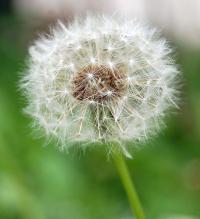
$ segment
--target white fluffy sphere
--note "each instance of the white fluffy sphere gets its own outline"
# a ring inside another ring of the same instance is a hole
[[[23,77],[21,85],[27,97],[28,105],[25,111],[33,117],[36,124],[43,128],[48,136],[58,140],[59,145],[63,148],[69,147],[70,143],[79,142],[90,142],[94,141],[119,142],[119,147],[125,152],[125,147],[123,143],[129,140],[139,141],[145,139],[158,130],[167,109],[172,106],[176,105],[176,99],[177,69],[171,57],[171,50],[168,46],[165,39],[160,38],[155,29],[148,28],[134,20],[129,20],[118,18],[113,18],[102,15],[96,16],[88,15],[83,21],[77,20],[68,27],[59,22],[50,35],[42,37],[35,41],[34,45],[30,47],[30,56],[27,71]]]

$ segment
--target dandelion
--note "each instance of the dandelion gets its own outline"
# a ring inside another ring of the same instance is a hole
[[[59,21],[49,36],[43,36],[30,47],[30,55],[28,69],[22,80],[21,85],[27,97],[28,105],[26,112],[31,115],[39,126],[43,128],[47,136],[57,139],[61,148],[68,148],[71,142],[79,142],[84,143],[97,141],[109,144],[111,149],[114,143],[116,149],[130,158],[125,142],[130,141],[144,141],[159,130],[167,110],[171,107],[176,106],[176,88],[178,71],[170,55],[171,51],[165,39],[160,38],[156,30],[147,27],[134,20],[118,19],[105,16],[94,16],[88,15],[84,21],[77,20],[68,27]]]

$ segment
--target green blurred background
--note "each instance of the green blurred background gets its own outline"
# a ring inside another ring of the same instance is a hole
[[[28,46],[39,30],[44,28],[45,24],[33,25],[25,19],[9,11],[9,6],[4,4],[0,18],[0,219],[105,219],[128,219],[132,218],[128,202],[114,166],[111,160],[109,160],[103,148],[98,147],[89,149],[85,152],[81,151],[75,151],[69,154],[61,152],[52,144],[44,147],[44,139],[35,137],[30,126],[30,120],[22,112],[25,102],[18,88],[19,74],[24,69]],[[152,140],[140,150],[134,151],[134,159],[127,161],[129,167],[145,210],[148,219],[179,219],[200,218],[200,49],[192,48],[175,40],[174,45],[176,47],[177,61],[183,74],[182,99],[179,111],[169,117],[166,121],[167,128],[161,132],[159,136]]]

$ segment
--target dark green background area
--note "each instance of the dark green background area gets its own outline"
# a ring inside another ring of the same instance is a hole
[[[114,166],[111,160],[109,160],[104,149],[99,146],[84,151],[73,151],[69,154],[61,152],[52,144],[44,146],[45,139],[36,139],[30,126],[30,120],[22,112],[25,102],[18,88],[18,84],[20,72],[24,69],[28,46],[37,32],[18,18],[4,16],[0,18],[0,219],[7,219],[83,219],[131,219],[131,214],[127,200]],[[177,50],[177,61],[183,74],[182,99],[179,111],[169,116],[166,121],[166,128],[162,130],[159,136],[153,139],[140,150],[134,151],[134,159],[127,161],[146,212],[148,219],[167,219],[171,215],[189,215],[200,219],[200,50],[186,49],[185,45],[174,44]]]

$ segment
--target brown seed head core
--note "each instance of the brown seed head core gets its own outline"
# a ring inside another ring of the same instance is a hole
[[[103,65],[90,65],[83,68],[77,73],[73,79],[72,84],[73,96],[77,99],[81,101],[88,100],[94,101],[100,103],[107,101],[112,101],[117,99],[117,97],[121,97],[123,94],[126,88],[126,75],[117,69],[112,69],[107,66]]]

